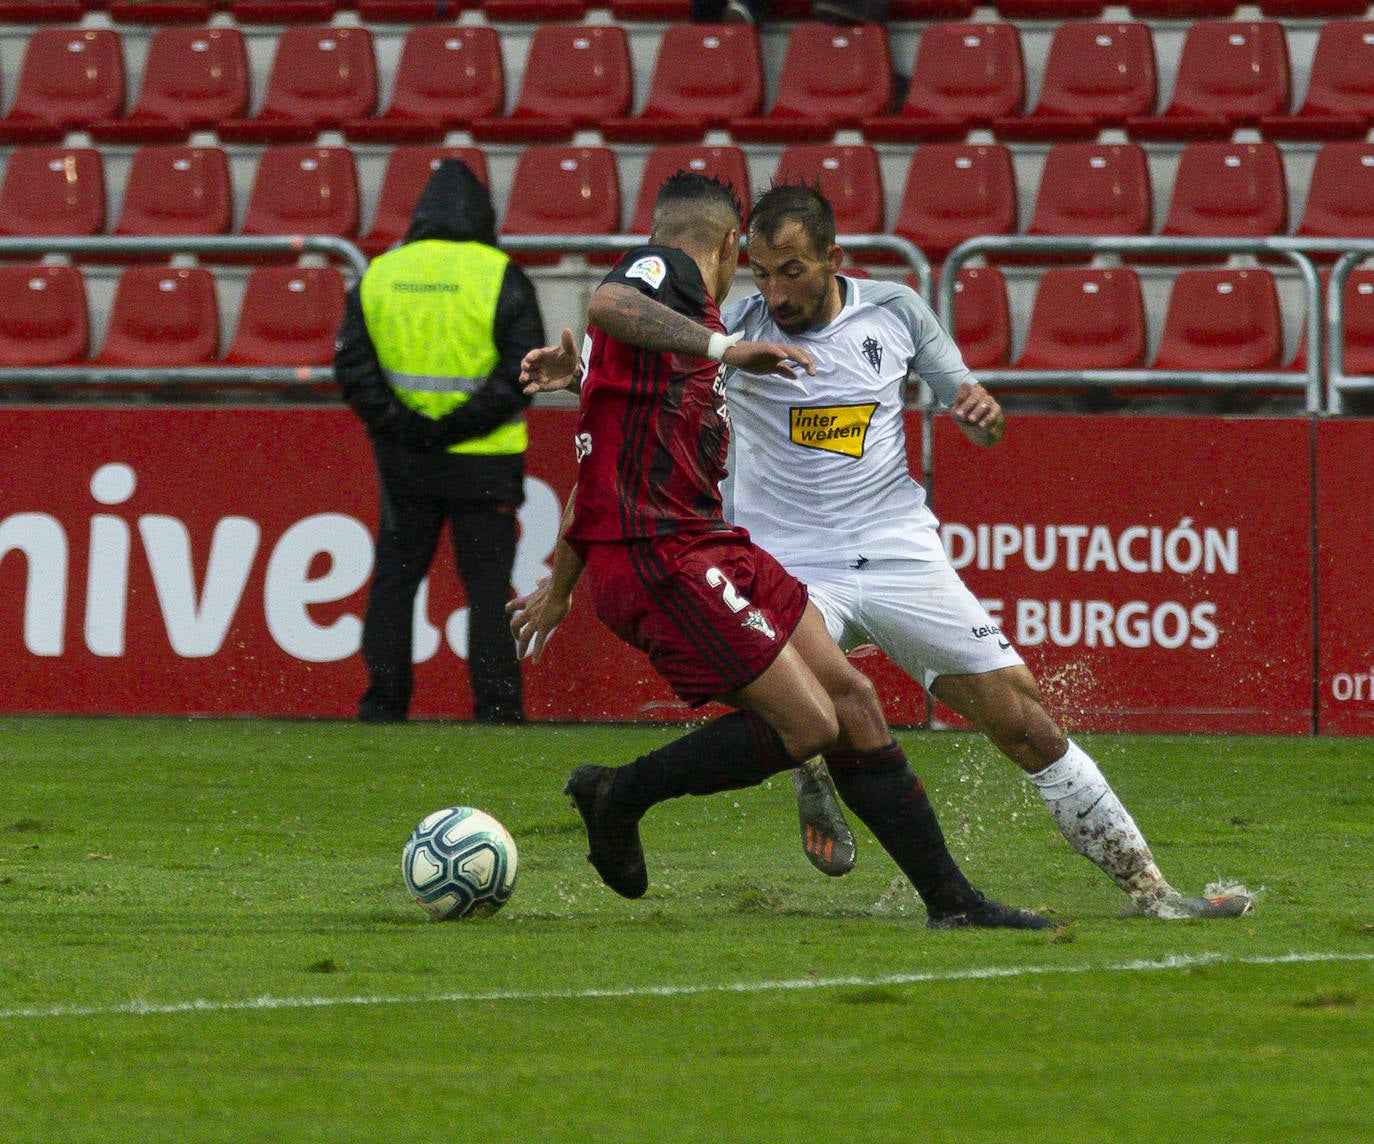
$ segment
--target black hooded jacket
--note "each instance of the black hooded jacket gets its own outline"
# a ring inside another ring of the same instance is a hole
[[[529,350],[544,345],[544,328],[534,287],[520,266],[512,261],[506,269],[497,301],[493,335],[500,359],[483,386],[465,404],[437,420],[406,407],[387,381],[365,321],[358,283],[349,291],[335,349],[334,376],[345,399],[376,442],[422,452],[440,449],[491,433],[529,405],[529,398],[521,393],[518,379],[521,359]],[[440,163],[419,197],[403,242],[434,240],[481,243],[496,247],[495,213],[487,190],[463,162],[448,158]]]

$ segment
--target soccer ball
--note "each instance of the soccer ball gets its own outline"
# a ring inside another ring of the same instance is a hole
[[[496,913],[510,898],[516,883],[518,862],[516,845],[504,826],[491,815],[470,807],[450,807],[430,813],[417,825],[403,848],[402,865],[405,884],[417,903],[435,920],[457,919],[471,915]]]

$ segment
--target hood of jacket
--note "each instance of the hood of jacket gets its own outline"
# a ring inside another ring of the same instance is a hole
[[[420,194],[403,241],[409,243],[423,240],[470,241],[496,246],[495,213],[488,191],[467,165],[458,159],[444,159],[439,164]]]

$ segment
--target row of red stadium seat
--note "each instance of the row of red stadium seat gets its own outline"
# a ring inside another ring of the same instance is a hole
[[[341,273],[331,268],[258,267],[247,276],[234,334],[222,356],[220,310],[213,273],[205,267],[130,266],[120,273],[100,349],[91,355],[91,326],[86,283],[81,271],[74,266],[14,264],[0,267],[0,368],[89,365],[115,368],[226,365],[273,367],[328,365],[332,360],[334,339],[343,314],[344,288]]]
[[[204,267],[131,266],[121,272],[101,347],[93,356],[85,283],[80,269],[59,265],[0,265],[0,368],[90,364],[111,367],[167,367],[204,365],[305,366],[329,364],[343,303],[343,280],[330,268],[258,267],[247,277],[233,340],[222,357],[220,313],[212,271]],[[1152,367],[1177,370],[1269,370],[1281,368],[1284,338],[1274,275],[1261,269],[1181,270],[1174,279]],[[1146,312],[1139,278],[1131,268],[1056,268],[1040,276],[1023,349],[1013,365],[1027,369],[1119,369],[1145,366],[1149,341]],[[970,367],[984,369],[1009,365],[1012,337],[1005,283],[996,267],[964,270],[956,287],[955,332]],[[1374,374],[1374,270],[1352,274],[1346,290],[1347,374]],[[1289,368],[1302,368],[1302,348]]]
[[[1130,268],[1052,268],[1039,276],[1022,349],[1012,361],[1012,324],[1005,281],[996,266],[963,269],[956,284],[954,322],[957,339],[970,368],[983,370],[1006,367],[1045,370],[1127,369],[1145,367],[1175,370],[1276,370],[1284,367],[1281,311],[1274,275],[1262,268],[1181,271],[1174,277],[1162,323],[1158,348],[1147,362],[1150,339],[1140,277]],[[1374,375],[1374,271],[1355,271],[1347,281],[1345,294],[1346,374]],[[1306,365],[1305,341],[1285,368],[1299,370]]]
[[[790,32],[777,89],[768,105],[758,32],[747,25],[678,24],[664,30],[642,110],[634,115],[634,73],[626,31],[619,25],[546,24],[533,31],[522,85],[509,115],[499,33],[489,25],[418,25],[405,35],[388,105],[379,110],[379,78],[372,34],[367,28],[318,25],[288,27],[279,33],[262,104],[249,116],[250,70],[242,32],[232,27],[166,27],[152,36],[139,93],[126,114],[125,70],[119,32],[107,28],[39,29],[28,42],[11,109],[0,121],[0,143],[54,142],[79,129],[101,142],[183,142],[193,130],[213,130],[226,142],[307,142],[332,129],[357,142],[439,142],[449,131],[466,130],[479,142],[567,142],[579,130],[598,130],[608,142],[694,142],[716,128],[743,142],[823,142],[840,129],[858,130],[869,141],[901,143],[961,139],[978,127],[1010,140],[1090,139],[1111,127],[1143,140],[1223,139],[1246,127],[1280,139],[1360,138],[1374,123],[1374,20],[1331,20],[1318,33],[1309,83],[1301,106],[1293,109],[1286,32],[1278,21],[1201,21],[1188,26],[1169,103],[1161,112],[1152,33],[1144,23],[1065,22],[1053,31],[1036,105],[1025,113],[1026,79],[1018,28],[1010,23],[936,23],[922,33],[904,100],[893,108],[893,61],[885,28],[799,24]]]
[[[356,160],[350,148],[286,144],[263,148],[243,218],[236,228],[229,158],[222,148],[159,143],[138,149],[131,160],[118,216],[108,234],[138,236],[323,234],[356,240],[370,256],[390,246],[403,234],[421,187],[440,156],[462,158],[486,182],[487,160],[479,148],[403,144],[390,152],[372,215],[364,233]],[[1019,234],[1017,181],[1010,151],[1004,145],[927,144],[913,151],[900,199],[886,194],[877,153],[873,147],[802,144],[784,148],[771,175],[779,181],[817,182],[834,204],[841,234],[892,233],[909,239],[936,263],[961,241],[981,234]],[[552,145],[528,147],[516,163],[502,224],[503,235],[648,233],[656,188],[676,169],[694,169],[726,177],[747,202],[752,187],[745,152],[735,146],[665,145],[649,150],[630,217],[624,218],[618,158],[610,148]],[[1195,143],[1184,146],[1159,234],[1172,237],[1264,237],[1287,234],[1290,214],[1283,156],[1272,143]],[[1156,215],[1146,154],[1137,144],[1060,143],[1049,147],[1025,233],[1033,235],[1151,235]],[[0,181],[0,236],[84,236],[108,233],[103,158],[94,148],[33,146],[13,149]],[[1330,142],[1318,150],[1296,235],[1336,239],[1374,235],[1374,142]],[[886,202],[897,202],[891,226],[884,221]]]
[[[328,21],[341,11],[354,10],[363,21],[383,23],[416,23],[451,20],[465,11],[480,11],[486,20],[536,23],[582,19],[589,11],[607,11],[616,21],[688,21],[691,15],[691,0],[152,0],[0,0],[0,23],[67,23],[79,21],[89,11],[107,10],[116,22],[139,24],[205,23],[216,12],[226,12],[239,24],[281,24]],[[985,5],[1007,20],[1097,19],[1109,8],[1109,0],[996,0]],[[1196,19],[1234,16],[1243,0],[1128,0],[1125,7],[1139,19]],[[1362,14],[1368,7],[1362,0],[1257,0],[1261,14],[1276,19],[1329,18]],[[970,18],[980,5],[978,0],[889,0],[889,18],[897,23]],[[774,0],[769,11],[777,19],[804,19],[810,6],[799,0]]]

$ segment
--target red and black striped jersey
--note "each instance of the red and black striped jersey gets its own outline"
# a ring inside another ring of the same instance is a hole
[[[729,429],[722,366],[709,358],[640,349],[593,329],[587,372],[583,380],[576,443],[579,460],[579,480],[573,519],[565,538],[574,544],[639,539],[682,533],[725,529],[719,487],[724,475]],[[715,332],[724,332],[718,307],[709,295],[696,262],[678,248],[656,245],[631,249],[604,280],[633,287]]]

